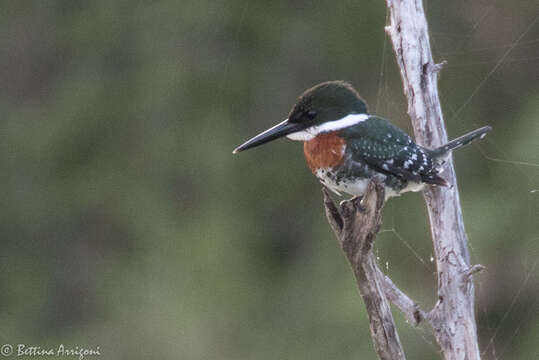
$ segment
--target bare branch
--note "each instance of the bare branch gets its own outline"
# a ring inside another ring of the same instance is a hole
[[[415,326],[416,326],[426,318],[426,313],[421,309],[417,303],[410,298],[394,284],[392,280],[380,270],[378,266],[376,265],[378,276],[381,281],[382,288],[387,299],[397,307],[400,311],[404,313],[408,321]],[[339,211],[331,199],[329,192],[324,186],[322,190],[324,197],[324,202],[326,214],[328,221],[341,245],[342,247],[341,234],[343,227],[343,220]]]
[[[477,267],[470,268],[466,234],[464,228],[456,178],[451,157],[446,163],[445,178],[452,186],[448,188],[431,188],[424,193],[429,214],[438,274],[438,301],[428,318],[434,330],[437,341],[441,348],[446,359],[480,359],[474,311],[474,290],[471,274],[477,271]],[[429,42],[428,27],[423,8],[422,0],[386,0],[390,13],[390,24],[386,29],[392,41],[404,86],[404,92],[408,100],[408,112],[411,118],[416,140],[421,145],[432,148],[448,142],[437,89],[437,75],[440,67],[434,63]]]
[[[438,279],[438,300],[434,308],[427,314],[410,298],[395,285],[379,268],[371,250],[381,222],[381,211],[384,198],[383,187],[371,182],[362,201],[355,199],[343,202],[338,209],[331,200],[328,191],[324,189],[324,201],[327,218],[343,250],[353,269],[360,292],[364,300],[369,317],[372,338],[378,356],[382,359],[404,359],[404,355],[388,303],[388,299],[404,313],[409,321],[415,325],[426,319],[432,327],[446,360],[480,360],[475,321],[473,275],[484,268],[480,265],[470,266],[466,234],[464,228],[456,178],[452,161],[450,157],[446,163],[445,178],[452,185],[447,188],[432,187],[424,192],[428,210],[436,259]],[[446,61],[436,64],[433,60],[429,41],[428,28],[421,0],[386,0],[390,13],[390,25],[385,28],[392,41],[404,86],[404,92],[408,100],[408,108],[417,142],[424,146],[433,148],[448,142],[437,89],[437,76]]]
[[[473,275],[483,271],[485,268],[483,265],[479,264],[475,264],[466,269],[464,273],[464,277],[466,280],[470,279]]]
[[[370,324],[371,335],[376,352],[381,359],[396,360],[406,359],[397,333],[390,307],[385,294],[385,290],[388,286],[388,282],[379,268],[372,250],[373,243],[381,225],[381,212],[384,201],[384,189],[382,185],[370,182],[363,199],[357,198],[342,202],[339,210],[330,198],[328,192],[324,189],[324,203],[328,220],[354,272],[358,287],[366,307]],[[402,293],[397,289],[394,294]]]
[[[410,298],[394,284],[392,280],[388,276],[383,274],[378,267],[378,271],[380,271],[380,276],[383,281],[384,292],[388,300],[392,303],[402,312],[403,312],[407,319],[412,325],[417,326],[421,322],[427,317],[426,313],[422,310],[418,304]]]
[[[343,228],[343,224],[341,216],[339,211],[331,199],[328,189],[325,187],[323,187],[322,190],[324,197],[324,203],[326,215],[327,219],[335,234],[340,241],[341,232]]]

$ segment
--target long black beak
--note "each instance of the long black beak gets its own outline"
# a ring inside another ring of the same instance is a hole
[[[287,118],[286,120],[259,134],[233,150],[233,155],[241,151],[261,145],[271,141],[282,137],[297,131],[303,130],[305,127],[304,125],[296,123],[290,123]]]

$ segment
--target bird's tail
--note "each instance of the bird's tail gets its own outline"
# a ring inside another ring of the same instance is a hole
[[[453,150],[461,147],[466,145],[479,138],[480,139],[484,137],[492,128],[489,126],[485,126],[470,132],[455,139],[442,146],[439,147],[431,151],[431,154],[436,158],[443,158],[449,154]]]

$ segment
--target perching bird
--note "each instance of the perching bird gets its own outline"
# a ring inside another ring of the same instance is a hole
[[[317,85],[305,91],[299,98],[286,120],[254,137],[235,149],[234,153],[258,146],[284,136],[290,139],[304,141],[304,154],[309,167],[322,184],[338,194],[342,192],[357,196],[363,195],[371,178],[384,183],[386,199],[410,191],[420,191],[428,184],[448,186],[447,182],[439,175],[443,165],[451,151],[467,144],[478,138],[483,138],[492,127],[486,126],[475,130],[432,150],[419,146],[403,131],[385,119],[368,113],[366,104],[351,85],[342,81],[329,81]]]

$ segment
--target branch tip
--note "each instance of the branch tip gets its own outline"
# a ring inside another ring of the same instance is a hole
[[[464,272],[464,277],[467,279],[469,279],[474,275],[481,272],[485,269],[485,266],[484,266],[480,264],[475,264],[471,266]]]
[[[330,196],[329,191],[326,187],[322,187],[323,198],[325,211],[328,221],[337,238],[340,238],[343,227],[343,220],[341,214],[339,210],[334,203]]]
[[[435,64],[430,66],[430,71],[433,73],[437,73],[442,70],[442,69],[448,62],[445,60],[444,60],[437,64]]]
[[[414,307],[415,307],[415,311],[413,313],[413,320],[414,320],[413,324],[414,326],[418,326],[426,317],[426,315],[420,308],[418,304],[415,304]]]

